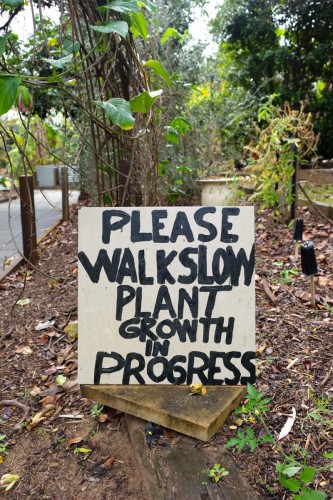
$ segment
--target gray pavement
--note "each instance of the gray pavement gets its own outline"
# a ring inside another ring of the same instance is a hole
[[[9,202],[0,203],[0,274],[11,261],[18,260],[18,249],[22,252],[23,245],[22,240],[20,201],[19,197]],[[37,239],[47,233],[48,229],[56,224],[62,217],[62,190],[43,189],[43,191],[39,190],[34,190],[34,197],[36,217],[36,221]],[[78,191],[69,191],[69,204],[77,202],[79,193]]]

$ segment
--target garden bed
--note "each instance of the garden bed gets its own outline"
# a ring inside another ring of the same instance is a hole
[[[149,481],[158,481],[158,475],[151,477],[147,468],[137,466],[124,415],[110,409],[102,409],[81,396],[76,380],[77,370],[77,344],[74,325],[71,330],[65,327],[75,324],[77,317],[77,207],[74,208],[70,221],[60,224],[40,245],[39,271],[21,268],[0,282],[2,312],[0,327],[0,375],[2,383],[1,399],[17,402],[21,407],[8,403],[0,407],[2,459],[0,476],[9,472],[21,477],[11,498],[99,498],[150,498]],[[256,218],[256,295],[257,389],[270,399],[265,421],[275,439],[295,408],[296,419],[288,435],[278,442],[285,454],[314,467],[316,472],[308,487],[327,493],[327,498],[333,498],[333,471],[321,468],[331,462],[322,455],[332,452],[333,430],[332,318],[333,306],[333,270],[331,256],[333,237],[330,224],[302,208],[300,215],[305,221],[304,237],[314,242],[319,270],[316,280],[316,310],[310,307],[309,278],[299,273],[300,263],[293,263],[293,229],[281,224],[272,225],[270,212],[258,212]],[[252,452],[247,444],[239,453],[234,446],[228,449],[229,454],[238,465],[238,469],[257,493],[258,498],[290,499],[294,495],[281,486],[275,467],[284,458],[271,443],[261,443]],[[208,454],[207,469],[213,466],[209,457],[224,467],[225,443],[250,427],[259,439],[266,433],[257,417],[249,420],[247,414],[234,414],[229,417],[225,425],[206,443],[165,430],[164,435],[153,442],[153,451],[161,457],[161,468],[165,450],[194,448]],[[65,385],[57,385],[56,378],[60,375],[66,377]],[[269,288],[274,302],[266,295],[264,284]],[[202,482],[208,481],[207,473],[202,470]],[[141,431],[144,437],[144,422]]]

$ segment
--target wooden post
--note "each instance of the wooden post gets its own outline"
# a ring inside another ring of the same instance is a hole
[[[62,167],[61,170],[61,174],[62,196],[62,219],[65,221],[69,220],[69,206],[68,185],[68,168],[66,167]]]
[[[37,259],[37,246],[36,223],[34,200],[33,183],[33,175],[19,175],[19,181],[21,208],[22,238],[23,238],[23,255],[30,263],[34,264]]]
[[[311,275],[310,278],[310,285],[311,301],[311,305],[313,309],[316,309],[315,289],[315,286],[314,275]]]
[[[294,241],[294,262],[297,263],[298,257],[298,247],[299,243],[298,241]]]

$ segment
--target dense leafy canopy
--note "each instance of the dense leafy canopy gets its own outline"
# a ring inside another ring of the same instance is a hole
[[[211,29],[220,45],[221,60],[231,79],[245,89],[267,95],[278,94],[281,105],[286,100],[298,107],[301,100],[305,101],[309,110],[315,114],[315,129],[322,134],[320,152],[326,157],[333,156],[333,145],[329,144],[328,134],[332,129],[332,91],[331,86],[333,71],[333,2],[329,0],[278,0],[273,2],[269,0],[226,0],[220,7]],[[322,110],[326,109],[327,114]]]

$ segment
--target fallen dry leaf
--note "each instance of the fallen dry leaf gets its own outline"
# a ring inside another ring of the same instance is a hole
[[[70,373],[74,371],[78,368],[78,363],[76,359],[74,359],[66,361],[64,371],[65,375],[66,374]]]
[[[50,321],[40,322],[39,322],[37,326],[35,328],[36,331],[40,331],[43,330],[48,329],[48,328],[53,326],[55,322],[55,320]]]
[[[96,419],[99,423],[103,423],[107,421],[108,419],[108,415],[106,413],[103,413],[99,414],[96,418]]]
[[[205,396],[207,391],[203,384],[199,383],[197,384],[191,384],[190,387],[191,395],[200,395]]]
[[[49,342],[49,338],[47,334],[44,333],[42,336],[37,339],[36,344],[39,345],[45,345]]]
[[[17,483],[20,479],[20,476],[19,476],[15,474],[5,474],[1,477],[0,482],[0,486],[4,489],[5,493],[9,492]]]
[[[35,427],[40,423],[46,419],[45,415],[44,417],[43,415],[43,411],[41,411],[39,412],[33,416],[31,421],[26,427],[29,431],[33,429]]]
[[[70,337],[70,339],[74,341],[75,340],[78,338],[78,321],[73,321],[75,322],[70,323],[64,328],[64,332]]]
[[[57,372],[58,371],[62,371],[64,369],[65,365],[60,365],[58,366],[53,366],[47,369],[45,372],[46,375],[51,375]]]
[[[294,424],[296,416],[296,411],[294,407],[292,409],[292,416],[288,418],[285,424],[281,430],[279,435],[278,440],[280,440],[287,436],[290,432]]]
[[[56,287],[60,286],[61,282],[60,284],[61,280],[59,279],[50,279],[48,282],[48,286],[51,290],[52,289]]]
[[[33,353],[32,349],[28,346],[24,346],[22,347],[18,347],[15,349],[15,353],[26,355],[31,355]]]
[[[36,386],[34,386],[31,390],[30,392],[30,396],[34,396],[33,397],[39,394],[41,391],[40,387]]]
[[[116,461],[116,459],[112,457],[109,458],[100,466],[105,469],[109,469],[113,466]]]
[[[80,391],[80,387],[78,383],[77,384],[77,379],[73,379],[75,380],[68,380],[64,383],[63,388],[66,391],[64,392],[71,393],[78,392]]]
[[[267,346],[267,344],[265,343],[263,344],[259,347],[256,349],[256,353],[259,355],[262,355]]]
[[[67,443],[67,447],[69,447],[74,444],[77,444],[83,441],[84,437],[82,436],[78,436],[68,439]]]
[[[40,400],[39,403],[43,406],[49,405],[50,404],[54,404],[56,401],[57,397],[54,395],[50,396],[47,396]]]
[[[17,305],[24,306],[29,304],[30,303],[30,299],[28,298],[24,299],[21,299],[16,302]]]
[[[317,262],[319,262],[323,264],[323,263],[327,264],[327,259],[325,254],[324,253],[320,253],[316,258]]]

